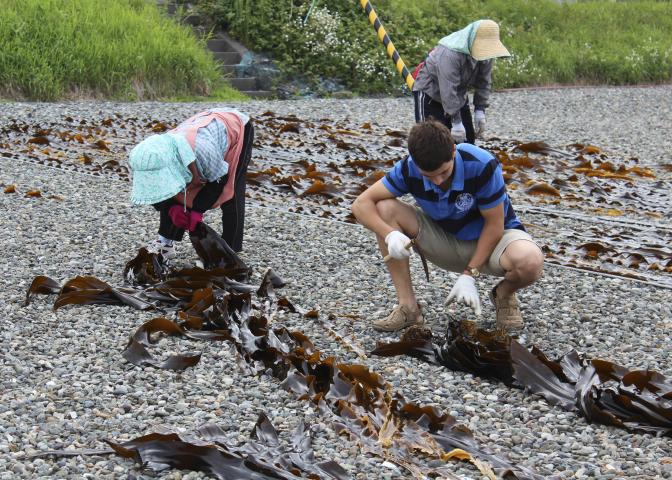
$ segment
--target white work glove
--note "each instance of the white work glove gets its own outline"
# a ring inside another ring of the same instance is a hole
[[[453,300],[464,303],[469,306],[474,310],[475,315],[480,316],[481,312],[480,300],[474,277],[462,273],[458,278],[451,291],[445,303],[447,307]]]
[[[454,123],[451,130],[451,135],[454,140],[456,144],[463,143],[466,139],[466,131],[462,123]]]
[[[399,231],[394,230],[385,237],[385,242],[387,246],[389,255],[395,259],[401,260],[410,257],[410,248],[406,247],[412,242],[406,235]]]
[[[474,115],[475,138],[483,138],[485,130],[486,123],[485,116],[485,112],[482,110],[475,110]]]

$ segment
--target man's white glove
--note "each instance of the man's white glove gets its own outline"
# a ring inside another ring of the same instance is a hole
[[[451,135],[454,140],[456,144],[459,143],[463,143],[466,139],[466,131],[462,123],[454,123],[451,130]]]
[[[475,110],[474,115],[475,137],[478,138],[483,138],[485,130],[486,123],[485,116],[485,112],[482,110]]]
[[[410,249],[406,247],[411,243],[411,239],[401,232],[396,230],[394,230],[385,237],[385,242],[387,246],[389,255],[395,259],[401,260],[410,257]]]
[[[475,280],[471,275],[461,274],[458,278],[451,291],[445,303],[446,306],[454,300],[459,303],[460,302],[464,303],[469,306],[474,310],[475,315],[480,316],[481,312],[480,300]]]

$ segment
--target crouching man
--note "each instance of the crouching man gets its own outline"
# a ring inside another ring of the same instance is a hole
[[[424,322],[411,282],[409,266],[410,249],[412,244],[432,263],[446,270],[461,273],[447,297],[446,304],[455,301],[468,304],[478,316],[482,310],[476,284],[482,273],[503,278],[489,293],[495,307],[497,327],[510,331],[520,330],[524,326],[515,293],[540,278],[543,268],[543,254],[526,231],[513,210],[507,193],[501,168],[496,158],[486,150],[467,143],[455,145],[447,127],[435,120],[416,124],[411,130],[408,139],[409,156],[397,162],[385,177],[364,191],[353,203],[352,212],[360,223],[376,234],[381,254],[390,258],[387,264],[397,295],[398,304],[388,316],[373,322],[375,330],[393,331]],[[396,198],[411,193],[418,206],[413,206]]]

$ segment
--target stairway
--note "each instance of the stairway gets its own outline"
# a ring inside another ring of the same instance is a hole
[[[247,64],[243,63],[243,59],[251,57],[249,51],[241,44],[232,39],[224,32],[219,32],[215,33],[207,42],[207,47],[212,53],[215,59],[219,62],[222,73],[227,80],[233,87],[252,98],[267,98],[275,96],[274,91],[261,89],[260,80],[255,76],[246,76],[245,72]]]
[[[247,74],[246,70],[249,70],[249,60],[252,56],[251,52],[242,45],[231,38],[223,31],[217,31],[207,41],[207,47],[219,64],[223,76],[233,87],[251,98],[269,98],[277,96],[274,91],[262,88],[260,79],[255,76]],[[198,36],[202,37],[207,33],[202,26],[202,20],[197,14],[189,14],[181,19],[182,22],[190,25]],[[157,4],[170,16],[175,16],[178,6],[169,0],[156,0]]]

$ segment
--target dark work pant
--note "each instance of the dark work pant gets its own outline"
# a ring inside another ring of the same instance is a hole
[[[158,233],[165,238],[176,241],[181,241],[184,234],[184,229],[179,228],[174,225],[169,215],[169,209],[174,205],[180,204],[172,198],[160,202],[152,205],[159,212],[160,216],[159,230]]]
[[[235,252],[241,252],[242,246],[244,227],[245,207],[246,173],[251,160],[252,149],[254,137],[254,130],[251,119],[245,127],[244,136],[244,141],[237,166],[233,198],[221,205],[223,230],[222,237]]]
[[[452,122],[450,116],[445,113],[441,103],[434,100],[424,92],[414,91],[415,119],[417,123],[423,122],[427,120],[432,119],[439,121],[445,125],[452,130]],[[468,100],[460,110],[463,125],[466,132],[466,141],[471,144],[475,144],[475,132]]]
[[[246,176],[247,169],[251,159],[251,154],[254,135],[251,119],[245,127],[244,133],[243,144],[236,171],[236,177],[234,181],[234,195],[232,199],[221,205],[223,229],[222,237],[234,251],[238,252],[242,250],[242,243],[244,227]],[[227,175],[216,181],[206,183],[196,196],[192,204],[192,210],[203,213],[212,207],[219,197],[224,187],[229,179]],[[179,228],[173,224],[168,212],[172,205],[182,205],[172,198],[152,205],[160,214],[159,234],[164,237],[176,241],[182,241],[184,234],[184,229]]]
[[[174,225],[168,211],[172,206],[177,205],[184,209],[183,204],[171,198],[153,205],[156,210],[160,212],[159,234],[168,239],[180,242],[183,238],[185,230]],[[193,207],[190,209],[201,213],[207,211],[215,202],[221,193],[228,177],[224,176],[219,181],[206,183],[193,200]]]

